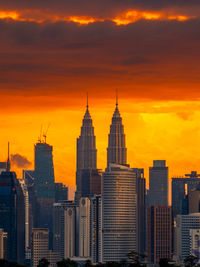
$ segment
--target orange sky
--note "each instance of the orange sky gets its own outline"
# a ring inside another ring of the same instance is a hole
[[[11,142],[11,153],[23,156],[33,163],[34,142],[36,143],[42,123],[45,128],[51,122],[47,140],[54,148],[54,157],[56,180],[69,184],[75,184],[76,150],[76,139],[79,135],[85,108],[86,91],[89,93],[90,109],[95,129],[98,153],[98,168],[104,169],[106,162],[106,151],[109,128],[115,105],[115,89],[119,89],[120,104],[119,106],[125,128],[128,156],[128,161],[132,167],[145,167],[145,176],[148,177],[148,169],[154,159],[166,159],[170,170],[170,175],[182,175],[193,170],[200,171],[199,135],[200,131],[199,121],[200,117],[200,2],[193,0],[188,2],[180,0],[166,1],[155,0],[127,1],[105,1],[89,0],[85,2],[79,0],[73,1],[48,1],[30,0],[0,1],[0,30],[1,34],[0,51],[0,126],[1,161],[6,160],[7,140]],[[13,169],[21,176],[21,169],[13,165]]]

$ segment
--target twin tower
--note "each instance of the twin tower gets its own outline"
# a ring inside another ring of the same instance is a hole
[[[81,129],[81,134],[77,141],[77,170],[76,177],[77,191],[80,192],[81,190],[81,171],[84,169],[97,169],[97,155],[96,142],[96,138],[94,134],[94,129],[91,116],[89,112],[89,108],[87,104],[85,113]],[[116,107],[112,119],[112,123],[110,127],[110,131],[108,139],[107,158],[107,168],[110,163],[114,163],[122,165],[126,165],[127,161],[127,150],[125,142],[124,125],[123,127],[122,120],[118,107],[118,102],[116,99]]]

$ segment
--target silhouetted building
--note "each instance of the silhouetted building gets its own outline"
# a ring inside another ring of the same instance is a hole
[[[10,261],[16,261],[20,263],[24,263],[25,245],[25,210],[24,195],[20,184],[14,172],[2,172],[0,176],[0,228],[4,229],[8,236],[7,241],[7,259]]]
[[[196,189],[194,189],[189,192],[188,197],[188,213],[200,213],[200,186]]]
[[[172,178],[172,204],[174,211],[174,217],[175,217],[179,214],[185,214],[185,209],[186,201],[184,201],[184,200],[191,190],[196,189],[200,184],[200,176],[196,171],[192,171],[191,174],[186,174],[185,177],[181,178]]]
[[[142,169],[134,169],[134,170],[136,173],[137,181],[136,185],[137,199],[137,251],[142,254],[144,254],[146,250],[146,181],[144,177],[144,170]]]
[[[3,229],[0,229],[0,259],[6,259],[7,257],[7,236],[8,238],[6,231],[5,233]]]
[[[153,167],[149,167],[149,184],[148,201],[147,205],[150,206],[168,206],[168,167],[166,167],[166,163],[165,160],[154,160],[153,163]]]
[[[109,167],[109,164],[112,163],[126,165],[127,161],[127,150],[125,142],[124,125],[123,127],[122,120],[118,107],[118,101],[116,101],[116,107],[112,118],[112,122],[110,126],[110,131],[108,140],[107,157],[107,167]]]
[[[74,256],[76,256],[76,247],[77,243],[76,234],[77,229],[76,228],[77,208],[76,204],[72,201],[65,201],[67,202],[58,203],[54,203],[54,221],[53,242],[53,251],[59,253],[60,257],[60,259],[66,258],[70,258]]]
[[[91,218],[90,227],[90,244],[91,258],[93,263],[103,262],[102,261],[102,204],[101,195],[94,195],[90,200],[91,211],[91,215],[90,220]]]
[[[133,250],[137,251],[136,250],[137,242],[137,233],[136,235],[137,223],[136,219],[137,207],[136,180],[137,178],[135,170],[130,168],[126,166],[114,164],[110,164],[102,176],[102,231],[103,237],[102,241],[103,245],[103,262],[112,261],[119,261],[127,257],[127,253]]]
[[[46,143],[40,143],[40,142],[35,145],[35,159],[34,182],[35,194],[37,201],[37,214],[35,215],[37,219],[36,226],[39,228],[49,228],[50,247],[52,247],[52,235],[53,227],[52,223],[53,219],[53,204],[55,201],[55,191],[54,174],[53,157],[52,153],[53,147]]]
[[[200,213],[192,213],[194,214],[182,215],[178,215],[176,216],[175,225],[174,252],[175,257],[178,262],[183,262],[186,257],[190,255],[190,231],[191,229],[195,229],[199,230],[200,228]]]
[[[68,199],[68,187],[66,186],[62,183],[55,183],[55,201],[56,203],[62,201],[67,201]]]
[[[151,206],[153,207],[148,207],[147,211],[147,215],[148,243],[147,251],[148,255],[148,261],[154,263],[158,263],[161,258],[164,258],[171,259],[172,255],[173,237],[173,227],[172,208],[168,206]]]
[[[82,125],[81,130],[81,134],[77,140],[77,160],[76,181],[78,198],[81,196],[81,171],[84,169],[92,169],[96,170],[97,168],[97,157],[96,142],[96,138],[94,134],[94,128],[92,124],[92,120],[88,107],[88,102],[87,104],[86,111],[84,116]]]
[[[101,194],[101,174],[100,170],[90,169],[83,169],[81,172],[81,196],[84,197],[90,197],[96,195]]]

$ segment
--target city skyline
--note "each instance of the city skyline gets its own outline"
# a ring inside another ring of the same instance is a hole
[[[145,169],[145,177],[148,178],[149,173],[148,169],[152,164],[153,160],[158,159],[165,159],[169,167],[169,179],[173,176],[184,176],[184,174],[193,170],[199,170],[198,163],[198,154],[193,152],[199,147],[191,147],[191,142],[197,141],[198,133],[193,132],[193,141],[190,136],[185,136],[181,143],[189,141],[188,148],[182,155],[182,147],[179,143],[173,144],[177,137],[177,126],[182,125],[179,123],[185,121],[180,115],[176,114],[178,125],[173,129],[164,129],[165,123],[161,121],[160,125],[155,126],[158,121],[158,117],[168,118],[168,124],[171,115],[165,112],[148,114],[143,112],[140,114],[130,112],[130,106],[128,112],[122,110],[124,104],[124,100],[120,98],[119,101],[120,110],[126,130],[126,142],[128,158],[131,167],[135,167],[140,168],[142,165]],[[80,134],[80,129],[83,116],[85,112],[85,106],[83,106],[81,111],[76,110],[69,112],[73,115],[73,122],[76,122],[71,133],[61,130],[62,120],[47,120],[52,123],[47,135],[47,143],[54,146],[54,155],[55,175],[56,181],[65,183],[71,185],[75,184],[76,152],[76,139]],[[115,107],[115,97],[113,97],[112,104],[106,105],[110,107],[105,109],[106,114],[110,113],[110,119],[107,114],[103,119],[100,114],[102,108],[97,111],[89,98],[90,113],[93,119],[93,123],[96,137],[97,155],[97,162],[98,168],[104,170],[106,166],[106,148],[108,144],[108,139],[109,127]],[[38,141],[31,134],[23,139],[27,143],[26,147],[22,146],[22,140],[16,137],[17,131],[14,136],[10,134],[11,146],[11,155],[20,155],[19,163],[23,164],[18,169],[15,163],[17,159],[13,158],[12,163],[12,170],[16,171],[20,178],[22,169],[29,169],[33,167],[34,144]],[[2,141],[2,148],[6,148],[2,152],[2,156],[1,161],[7,158],[7,143]],[[63,148],[64,139],[64,134],[67,134],[71,141]],[[168,136],[155,135],[164,130],[170,135],[170,139],[166,140]],[[131,121],[132,115],[135,119],[134,122],[137,127],[133,127],[129,128],[128,125]],[[41,125],[37,125],[38,128],[34,129],[36,137],[40,135]],[[56,130],[63,135],[62,141],[58,136],[54,136]],[[139,132],[145,127],[151,129],[151,132]],[[155,128],[149,127],[150,121],[146,120],[150,117]],[[46,121],[43,127],[44,133],[48,126]],[[102,133],[102,123],[104,123],[106,130]],[[191,131],[190,126],[185,128],[186,133]],[[154,107],[154,109],[164,110],[164,107]],[[154,135],[155,142],[147,136]],[[15,147],[21,147],[18,151],[14,150]],[[61,131],[59,132],[59,128],[55,129],[55,126],[60,127]],[[72,136],[75,132],[77,133],[76,137]],[[86,102],[86,96],[82,100]],[[138,137],[141,143],[137,142]],[[32,132],[32,128],[27,130]],[[70,163],[66,164],[70,158]],[[192,152],[194,153],[191,161]],[[191,122],[189,118],[187,122]],[[113,95],[116,93],[113,90]],[[171,143],[171,148],[168,144]],[[18,143],[15,142],[18,139]],[[26,164],[30,162],[31,164]],[[151,151],[152,146],[153,150]]]

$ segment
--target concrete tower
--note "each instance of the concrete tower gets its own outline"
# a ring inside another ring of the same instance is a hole
[[[97,161],[96,139],[96,138],[94,134],[94,128],[92,124],[92,120],[91,116],[89,112],[88,104],[88,100],[87,102],[86,111],[84,116],[82,125],[81,130],[81,134],[77,140],[77,168],[76,177],[77,191],[80,192],[81,190],[81,170],[86,169],[96,169],[97,167],[96,161]]]
[[[118,99],[116,96],[116,106],[112,119],[112,123],[110,127],[110,132],[108,140],[107,157],[107,166],[109,166],[109,163],[113,163],[122,165],[126,165],[127,159],[127,149],[125,145],[125,139],[124,128],[118,107]]]

